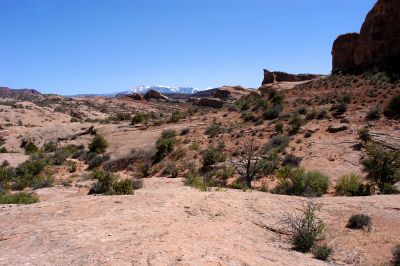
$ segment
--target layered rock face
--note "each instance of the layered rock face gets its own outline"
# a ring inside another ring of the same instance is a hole
[[[333,72],[344,71],[363,71],[374,68],[384,71],[395,73],[400,73],[400,0],[379,0],[367,16],[362,26],[360,33],[352,33],[339,36],[334,42],[332,50],[332,68]]]
[[[21,97],[30,96],[41,95],[41,93],[33,89],[13,89],[6,87],[0,87],[0,97]]]
[[[153,90],[149,90],[143,97],[144,99],[149,100],[165,101],[168,102],[171,100],[166,96],[157,91]]]
[[[262,83],[262,85],[269,84],[277,82],[295,82],[312,80],[313,79],[320,76],[321,75],[309,74],[291,74],[284,72],[277,72],[279,71],[272,72],[266,69],[264,69],[264,79]]]

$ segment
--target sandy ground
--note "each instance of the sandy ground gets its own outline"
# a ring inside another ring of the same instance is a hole
[[[180,179],[153,178],[145,180],[145,187],[137,191],[131,196],[86,196],[83,188],[49,188],[38,191],[44,201],[37,204],[25,206],[5,205],[0,207],[0,265],[207,265],[325,265],[308,254],[303,254],[291,250],[285,234],[278,233],[283,229],[280,220],[284,213],[296,211],[302,206],[303,198],[268,194],[260,192],[246,192],[231,190],[216,192],[200,192],[184,185]],[[327,242],[332,245],[335,251],[331,265],[378,265],[387,260],[393,243],[400,238],[400,196],[376,196],[359,198],[324,198],[318,199],[323,205],[321,216],[328,224]],[[346,221],[351,214],[360,212],[372,215],[374,228],[371,232],[350,230],[345,228]]]

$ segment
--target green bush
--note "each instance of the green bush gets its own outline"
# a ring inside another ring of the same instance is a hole
[[[186,176],[185,183],[187,185],[197,189],[201,191],[206,191],[208,186],[207,185],[197,171],[193,170],[191,171],[189,171]]]
[[[15,175],[13,178],[12,189],[17,190],[22,190],[27,187],[31,187],[35,189],[43,187],[51,186],[54,180],[50,172],[44,170],[49,162],[47,158],[45,158],[34,156],[29,160],[19,165],[15,170]]]
[[[144,113],[138,113],[134,115],[131,119],[131,125],[135,125],[141,123],[145,123],[149,120],[150,116],[148,114]]]
[[[273,106],[268,106],[268,108],[264,111],[263,116],[264,119],[267,120],[272,120],[278,118],[280,113],[281,113],[282,109],[283,108],[279,105],[271,105]]]
[[[163,172],[163,174],[169,175],[172,178],[177,178],[181,170],[180,168],[175,165],[177,164],[167,164],[164,169]]]
[[[89,145],[89,151],[92,152],[99,154],[105,153],[108,146],[108,144],[106,140],[103,136],[99,135],[96,135],[93,139],[91,143]]]
[[[282,165],[286,166],[297,167],[300,165],[302,158],[294,155],[292,154],[287,154],[284,159],[282,163]]]
[[[173,151],[177,141],[176,138],[176,131],[172,130],[164,130],[161,135],[160,139],[157,140],[156,145],[156,149],[155,160],[158,162],[165,158],[165,157]]]
[[[286,166],[279,170],[277,174],[279,181],[278,185],[275,189],[274,192],[278,194],[294,195],[301,196],[313,195],[316,196],[321,196],[326,193],[329,187],[329,177],[328,177],[317,171],[306,171],[300,168],[294,170]]]
[[[317,241],[323,238],[326,227],[325,223],[317,217],[317,212],[319,211],[319,207],[314,201],[310,200],[304,207],[302,214],[297,216],[291,215],[287,216],[284,221],[289,228],[291,233],[291,241],[293,245],[295,250],[302,252],[309,252],[313,247]]]
[[[302,121],[301,117],[298,113],[294,113],[291,118],[289,122],[289,123],[291,126],[289,130],[289,134],[292,135],[293,135],[297,134],[301,127],[303,121]]]
[[[201,152],[203,163],[203,167],[206,168],[215,164],[219,162],[221,162],[225,161],[226,157],[221,151],[221,150],[211,147],[209,147]]]
[[[205,134],[211,137],[214,137],[224,132],[224,130],[219,123],[213,123],[206,129]]]
[[[380,114],[381,110],[379,106],[376,106],[374,107],[368,111],[368,112],[366,116],[367,119],[370,120],[376,120],[380,118]]]
[[[186,118],[187,116],[187,114],[183,112],[175,111],[174,111],[171,116],[169,120],[169,123],[176,123],[180,121],[182,119]]]
[[[189,128],[185,128],[181,130],[180,134],[181,136],[188,135],[190,133],[190,129]]]
[[[361,181],[358,175],[353,174],[349,176],[341,176],[336,187],[336,192],[338,195],[347,196],[367,196],[372,194],[372,187],[369,185],[364,185]]]
[[[54,152],[57,150],[57,143],[53,142],[47,142],[49,143],[45,143],[43,146],[43,148],[42,148],[45,153],[49,153]]]
[[[399,117],[400,115],[400,92],[393,96],[386,108],[384,112],[385,116],[392,117]]]
[[[315,245],[313,249],[313,254],[316,259],[324,261],[327,261],[329,257],[332,253],[332,248],[326,245]]]
[[[361,229],[369,227],[371,227],[372,223],[371,222],[371,217],[367,215],[363,214],[355,214],[350,217],[346,226],[347,228],[354,229]]]
[[[277,135],[270,139],[270,141],[264,146],[264,150],[267,154],[268,153],[275,149],[276,150],[280,152],[283,152],[289,144],[289,137],[284,135]]]
[[[38,196],[36,194],[32,194],[24,192],[18,192],[20,193],[8,194],[0,194],[0,204],[28,204],[37,203],[39,200]]]
[[[363,142],[367,142],[371,140],[371,136],[368,128],[364,127],[365,128],[362,128],[358,131],[359,137]]]
[[[117,180],[117,176],[116,176],[110,172],[104,171],[96,171],[92,174],[92,178],[98,180],[92,186],[88,194],[94,194],[117,195],[126,195],[133,194],[135,189],[142,188],[142,183],[140,179],[139,183],[137,180]]]
[[[400,180],[400,151],[393,151],[385,149],[384,147],[378,144],[370,142],[367,145],[366,149],[367,153],[367,157],[361,161],[365,169],[368,173],[368,178],[377,184],[381,191],[381,193],[388,190],[390,186],[394,192],[393,185]]]
[[[39,149],[38,148],[33,142],[28,142],[25,146],[25,153],[28,155],[38,152]]]

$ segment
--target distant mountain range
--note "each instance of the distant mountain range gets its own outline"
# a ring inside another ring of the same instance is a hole
[[[130,90],[117,93],[116,95],[125,95],[135,93],[144,94],[149,91],[152,90],[159,92],[163,94],[192,94],[197,92],[200,91],[199,89],[190,87],[173,87],[165,86],[159,85],[161,86],[139,86],[135,87]]]

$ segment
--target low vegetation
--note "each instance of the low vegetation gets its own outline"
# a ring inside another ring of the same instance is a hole
[[[362,229],[371,227],[372,223],[371,221],[371,217],[367,215],[363,214],[355,214],[350,217],[346,226],[347,228],[354,229]]]
[[[164,130],[161,135],[161,137],[157,140],[156,144],[156,148],[155,159],[158,162],[165,158],[165,157],[173,151],[177,142],[176,138],[177,134],[175,130]]]
[[[292,167],[285,166],[277,171],[277,175],[279,182],[277,186],[274,190],[274,193],[281,194],[303,196],[321,196],[327,192],[329,185],[329,177],[317,171],[307,171],[301,168],[295,169],[290,168]]]
[[[395,193],[396,191],[394,184],[400,180],[400,151],[394,151],[386,149],[381,145],[373,142],[369,142],[366,147],[367,155],[362,161],[362,164],[368,173],[368,178],[378,186],[382,194],[388,194]]]
[[[313,199],[309,199],[304,206],[301,214],[289,215],[289,214],[284,217],[283,222],[289,229],[291,238],[291,242],[295,250],[302,252],[309,252],[314,247],[319,248],[316,245],[318,241],[323,240],[326,228],[326,225],[317,215],[320,209],[320,205],[318,205]],[[332,252],[330,251],[328,255]]]
[[[338,195],[345,196],[367,196],[372,194],[372,186],[368,184],[364,185],[362,182],[360,177],[354,174],[352,174],[348,176],[344,176],[340,177],[338,182],[336,186],[336,192]]]
[[[92,173],[92,178],[97,180],[90,189],[88,194],[92,194],[115,195],[128,195],[133,194],[135,189],[138,189],[142,187],[142,180],[125,179],[127,180],[118,180],[117,176],[110,172],[99,170]]]
[[[108,144],[106,140],[103,136],[99,135],[96,135],[91,142],[88,147],[90,152],[95,152],[93,153],[101,154],[105,153],[108,146]]]
[[[36,194],[23,192],[13,193],[15,194],[6,193],[0,194],[0,204],[30,204],[37,203],[39,200],[38,196]]]

